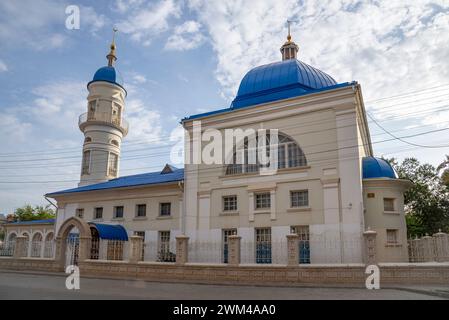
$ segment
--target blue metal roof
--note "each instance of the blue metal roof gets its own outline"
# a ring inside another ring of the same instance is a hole
[[[97,70],[94,75],[93,80],[88,83],[88,87],[92,82],[103,81],[108,82],[114,84],[115,84],[121,87],[126,91],[123,86],[123,80],[119,74],[114,67],[110,66],[106,66]]]
[[[380,158],[372,157],[365,157],[362,162],[363,168],[363,179],[378,178],[388,178],[397,179],[398,177],[396,173],[390,164],[385,160]]]
[[[113,240],[117,240],[128,241],[128,236],[125,228],[121,225],[114,225],[106,224],[94,223],[90,222],[89,225],[94,226],[98,231],[99,237],[102,239]]]
[[[292,90],[284,90],[275,94],[272,94],[268,97],[263,98],[266,99],[271,99],[266,101],[261,102],[258,97],[249,98],[246,102],[253,101],[250,104],[236,108],[232,104],[230,108],[225,108],[198,114],[189,116],[181,120],[183,121],[192,120],[209,116],[219,114],[236,111],[241,108],[248,107],[262,103],[279,100],[285,99],[298,96],[302,96],[315,93],[326,91],[330,90],[344,87],[351,86],[358,83],[354,81],[352,82],[347,82],[338,84],[320,89],[315,89],[301,92]]]
[[[238,108],[284,99],[296,96],[329,87],[337,85],[337,82],[329,75],[311,66],[296,59],[291,59],[260,66],[249,71],[242,80],[236,97],[232,103],[232,108]]]
[[[61,191],[50,193],[46,195],[51,197],[57,195],[73,193],[93,191],[136,186],[159,184],[181,181],[184,179],[184,169],[180,169],[174,168],[174,172],[168,173],[154,172],[121,177],[104,182]]]
[[[39,224],[53,224],[55,223],[55,219],[46,219],[42,220],[38,220],[22,221],[7,223],[9,224],[22,225]]]

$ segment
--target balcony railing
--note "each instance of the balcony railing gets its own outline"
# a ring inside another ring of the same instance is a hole
[[[126,120],[120,117],[111,115],[110,113],[103,113],[99,112],[91,113],[87,112],[79,115],[79,126],[81,130],[90,122],[99,122],[108,124],[112,125],[122,131],[125,136],[128,132],[129,125]]]

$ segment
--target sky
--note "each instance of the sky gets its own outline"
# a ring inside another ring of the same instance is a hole
[[[362,88],[375,155],[396,158],[417,157],[420,161],[438,165],[449,151],[449,0],[424,1],[288,0],[243,0],[221,1],[193,0],[160,0],[68,1],[23,0],[0,2],[0,214],[7,214],[26,204],[46,204],[43,194],[76,186],[79,179],[83,136],[78,127],[78,116],[86,111],[87,84],[97,69],[105,65],[114,26],[118,28],[116,39],[118,60],[116,64],[128,93],[124,115],[130,124],[130,130],[122,146],[120,174],[124,175],[160,170],[170,159],[171,148],[180,136],[179,120],[189,115],[228,107],[235,96],[241,79],[253,67],[281,60],[279,48],[285,41],[287,31],[286,20],[290,19],[293,39],[299,46],[298,59],[330,74],[338,82],[358,81]],[[75,4],[80,8],[80,29],[66,29],[66,7]],[[402,139],[394,139],[379,127]]]

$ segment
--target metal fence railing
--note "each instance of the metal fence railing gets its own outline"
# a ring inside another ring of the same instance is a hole
[[[15,241],[5,241],[0,243],[0,256],[10,257],[14,255],[15,245]]]

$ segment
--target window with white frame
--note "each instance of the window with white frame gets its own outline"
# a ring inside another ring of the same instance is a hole
[[[304,225],[300,226],[292,226],[291,229],[291,233],[296,234],[299,236],[299,243],[298,241],[299,247],[299,263],[302,264],[306,264],[310,263],[310,239],[309,226],[307,225]]]
[[[237,229],[233,228],[231,229],[223,229],[222,232],[223,252],[223,263],[228,263],[229,251],[229,236],[233,235],[237,235]]]
[[[77,217],[81,219],[85,218],[84,217],[84,210],[83,208],[79,208],[77,209],[76,210],[76,217]]]
[[[256,246],[256,263],[272,263],[272,253],[271,232],[271,228],[255,228]]]
[[[267,209],[271,208],[271,196],[270,192],[267,192],[263,193],[259,193],[255,194],[255,209]]]
[[[306,207],[309,205],[308,190],[303,190],[299,191],[291,191],[290,193],[290,197],[291,207],[294,208],[302,207]]]
[[[175,258],[174,256],[175,255],[170,252],[170,231],[159,231],[159,246],[158,259],[159,261],[168,262],[174,262]]]
[[[134,235],[137,236],[142,237],[142,241],[143,243],[142,247],[141,260],[143,261],[145,260],[144,256],[145,258],[145,231],[134,231]]]
[[[146,204],[140,204],[136,205],[136,217],[145,217],[146,215]]]
[[[160,203],[160,210],[159,215],[162,216],[170,216],[171,214],[171,203]]]
[[[386,230],[387,236],[387,243],[390,244],[397,244],[398,242],[398,230],[396,229],[388,229]]]
[[[237,196],[235,195],[230,195],[228,196],[223,196],[223,211],[227,212],[230,211],[236,211],[237,209]]]
[[[103,215],[103,207],[96,207],[94,210],[94,219],[102,219]]]
[[[393,198],[385,198],[383,199],[384,205],[384,211],[395,211],[395,199]]]
[[[268,158],[269,157],[270,151],[270,146],[276,148],[278,153],[278,161],[277,166],[279,169],[286,168],[290,168],[306,166],[307,164],[306,158],[302,150],[294,140],[284,134],[278,133],[278,143],[275,145],[270,143],[270,138],[267,132],[267,140],[265,146],[265,152]],[[258,138],[251,138],[257,141],[249,144],[248,137],[246,137],[241,147],[234,146],[233,163],[228,165],[226,168],[226,175],[229,175],[247,173],[258,172],[261,167],[266,166],[259,163],[259,154],[260,150],[256,147]]]
[[[90,172],[90,163],[91,151],[89,150],[83,152],[82,167],[82,174],[89,174]]]
[[[124,210],[124,206],[115,206],[114,209],[114,218],[123,218]]]
[[[114,153],[109,153],[109,161],[108,170],[109,170],[108,174],[112,176],[116,176],[117,175],[118,165],[118,155]]]

